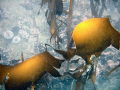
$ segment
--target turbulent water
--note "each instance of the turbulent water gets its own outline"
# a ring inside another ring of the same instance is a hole
[[[44,5],[41,9],[39,3],[43,0],[0,0],[0,55],[1,57],[0,64],[10,65],[14,65],[21,62],[20,57],[22,51],[25,59],[25,60],[41,52],[45,51],[44,46],[45,42],[46,43],[50,44],[50,28],[47,22],[45,15],[46,10],[48,9],[48,4]],[[105,75],[113,68],[119,64],[120,56],[120,51],[110,46],[103,52],[99,58],[97,70],[97,74],[96,78],[95,87],[99,90],[119,90],[120,88],[120,68],[119,68],[112,73],[108,78],[105,78]],[[70,89],[74,90],[76,80],[69,76],[65,76],[57,78],[55,78],[50,75],[46,75],[40,82],[37,86],[38,90],[70,90]],[[73,30],[77,24],[87,19],[92,18],[92,16],[90,6],[90,1],[88,0],[74,0],[72,18],[72,24],[71,26],[72,30]],[[104,17],[109,16],[112,24],[116,29],[120,31],[120,5],[119,7],[120,2],[119,1],[114,3],[113,0],[106,0],[105,4],[106,6],[106,10],[105,8],[102,17]],[[67,39],[66,35],[67,25],[63,24],[61,28],[60,26],[60,31],[59,35],[62,39],[62,43],[60,44],[61,48],[62,49],[66,50],[67,43]],[[91,80],[88,80],[85,86],[85,90],[93,90],[93,85]],[[64,10],[69,10],[69,6],[70,0],[63,0]],[[57,17],[61,20],[65,20],[64,21],[66,24],[68,20],[68,13],[67,15],[63,13],[61,17]],[[60,72],[61,73],[65,70],[65,66],[63,62]],[[82,58],[81,57],[77,65],[79,65],[82,62],[84,62]],[[51,45],[55,47],[54,43],[54,39],[52,39],[52,41]],[[98,8],[98,12],[102,6],[101,3]],[[75,67],[76,65],[71,65],[70,67],[71,69]],[[40,14],[38,16],[37,14],[39,10],[40,7]],[[52,51],[53,54],[56,55],[56,53]],[[62,57],[58,56],[56,56],[60,58]],[[76,58],[78,58],[77,55]]]

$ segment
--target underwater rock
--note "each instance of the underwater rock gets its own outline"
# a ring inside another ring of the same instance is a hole
[[[8,30],[4,32],[4,38],[8,39],[12,39],[14,35],[14,33],[12,31]]]

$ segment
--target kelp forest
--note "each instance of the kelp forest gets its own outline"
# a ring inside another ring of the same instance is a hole
[[[0,90],[119,90],[120,88],[120,63],[120,26],[120,0],[0,0]]]

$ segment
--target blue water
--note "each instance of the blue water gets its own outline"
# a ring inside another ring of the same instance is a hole
[[[0,55],[1,57],[0,64],[10,65],[14,65],[21,62],[20,58],[21,52],[23,52],[25,60],[35,55],[44,51],[45,51],[44,46],[45,42],[46,43],[50,44],[50,32],[49,30],[50,28],[47,22],[45,15],[45,13],[48,8],[48,4],[44,5],[40,10],[40,14],[38,16],[37,14],[39,10],[40,6],[38,4],[43,0],[0,0]],[[120,56],[120,51],[110,46],[103,52],[99,58],[97,70],[97,74],[96,78],[95,87],[99,90],[120,90],[120,68],[119,68],[112,73],[108,78],[105,78],[105,75],[113,68],[119,64]],[[75,90],[75,86],[76,80],[69,76],[64,76],[56,78],[51,76],[50,74],[47,74],[44,78],[43,77],[37,86],[37,90],[70,90],[72,82],[73,82],[73,84],[72,89]],[[92,18],[92,17],[89,0],[74,0],[73,12],[72,17],[72,24],[71,26],[72,30],[74,29],[77,24],[87,19]],[[120,1],[119,1],[114,4],[112,0],[106,0],[105,4],[108,10],[104,9],[102,16],[103,17],[109,16],[112,24],[116,29],[120,31]],[[66,35],[67,25],[64,24],[60,29],[59,35],[62,39],[63,42],[60,44],[61,48],[61,49],[66,50],[67,43],[67,39]],[[85,86],[85,90],[93,90],[93,85],[91,79],[88,79]],[[70,0],[63,0],[64,10],[69,10],[69,4]],[[10,39],[6,39],[5,34],[5,33],[8,29],[9,30],[14,34]],[[64,20],[65,23],[67,23],[68,14],[62,14],[61,17],[58,17],[59,19]],[[64,62],[63,64],[60,71],[61,73],[64,71],[65,67],[64,68],[65,64]],[[15,36],[20,37],[20,42],[17,38],[16,41],[15,43],[14,39]],[[55,47],[54,40],[53,38],[51,44],[54,48]],[[62,58],[61,56],[57,56],[55,52],[51,51],[53,54],[60,58]],[[83,62],[83,59],[80,59],[78,63]],[[98,8],[100,9],[102,5],[100,4]]]

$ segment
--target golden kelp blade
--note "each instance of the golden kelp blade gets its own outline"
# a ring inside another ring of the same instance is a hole
[[[48,64],[47,64],[45,68],[45,70],[53,76],[56,77],[60,77],[61,75],[60,74],[52,65]]]
[[[110,22],[109,18],[92,18],[87,20],[83,22],[82,22],[76,26],[74,30],[72,35],[74,42],[76,46],[76,54],[81,56],[85,58],[85,57],[89,57],[93,54],[98,57],[99,57],[102,52],[109,46],[112,44],[112,46],[113,46],[117,49],[119,49],[120,43],[120,33],[112,27],[111,23]]]
[[[120,63],[119,65],[112,69],[106,76],[107,77],[114,71],[118,68],[120,67]]]
[[[31,58],[14,66],[12,66],[0,65],[0,83],[1,85],[3,81],[5,76],[9,73],[8,77],[10,78],[6,81],[5,86],[6,90],[24,90],[22,89],[26,90],[30,85],[35,84],[33,85],[37,84],[37,80],[38,80],[47,72],[48,72],[52,75],[56,77],[62,76],[59,73],[54,67],[59,68],[60,68],[61,64],[64,60],[61,60],[57,59],[50,54],[50,53],[46,51],[44,52],[34,56]]]
[[[95,84],[96,78],[96,70],[98,62],[98,58],[94,55],[91,55],[90,59],[92,60],[93,68],[91,78],[94,88],[94,90],[96,90]]]
[[[23,52],[21,52],[21,61],[24,62]]]
[[[67,60],[71,59],[75,54],[73,51],[74,49],[73,50],[69,49],[67,50],[69,51],[59,50],[58,50],[54,48],[48,44],[45,44],[45,47],[47,45],[54,49],[56,52],[60,54]]]
[[[42,59],[45,60],[45,62],[47,62],[48,64],[51,64],[53,66],[57,68],[60,68],[61,67],[61,63],[64,62],[64,60],[61,60],[54,57],[54,56],[51,55],[48,51],[45,51],[42,56],[44,59]],[[44,57],[43,56],[44,56]]]
[[[77,80],[75,88],[75,90],[84,90],[84,86],[86,84],[80,81],[82,80]]]
[[[96,70],[98,62],[98,58],[94,55],[91,55],[90,59],[92,60],[93,68],[93,69],[92,73],[91,78],[94,86],[95,83],[96,77]]]
[[[9,78],[8,74],[9,76],[9,73],[7,73],[7,74],[4,78],[1,85],[4,85]]]
[[[12,68],[12,66],[2,65],[0,65],[0,84],[2,84],[2,83],[4,79],[4,78]]]
[[[67,53],[67,51],[59,50],[54,49],[56,52],[62,55],[63,55],[63,56],[66,60],[70,60],[75,54],[68,51]]]

